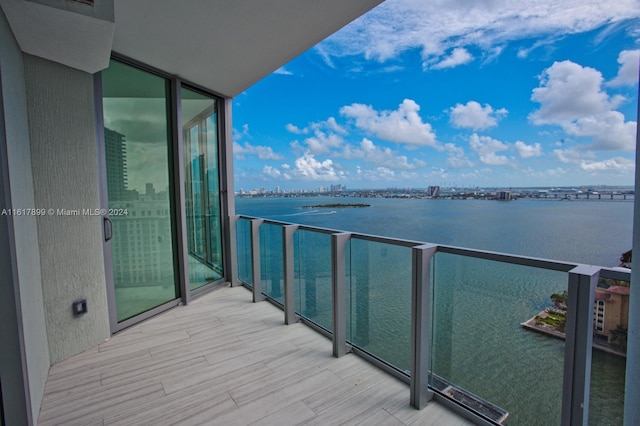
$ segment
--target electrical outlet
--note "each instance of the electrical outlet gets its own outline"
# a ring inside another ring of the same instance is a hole
[[[86,314],[88,310],[87,307],[87,303],[86,299],[79,299],[81,300],[77,300],[72,303],[72,308],[74,316],[80,316]]]

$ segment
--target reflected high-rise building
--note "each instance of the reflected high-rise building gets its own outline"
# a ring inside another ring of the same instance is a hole
[[[173,286],[173,280],[170,267],[173,263],[171,248],[171,232],[168,195],[166,191],[156,192],[153,183],[146,183],[144,193],[129,189],[128,183],[126,134],[105,128],[105,139],[107,182],[107,189],[109,200],[110,216],[113,226],[113,237],[111,241],[113,268],[116,288],[124,288],[139,285]]]
[[[108,196],[110,200],[125,200],[129,198],[127,183],[126,143],[125,135],[105,127],[104,132],[106,156],[107,181],[108,191]]]

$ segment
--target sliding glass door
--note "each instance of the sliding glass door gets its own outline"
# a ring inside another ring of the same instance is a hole
[[[111,239],[106,247],[110,249],[113,281],[113,293],[117,324],[179,298],[179,289],[176,271],[176,246],[173,218],[171,157],[170,84],[169,80],[128,65],[112,60],[109,68],[102,73],[104,135],[108,205],[108,221],[105,231]]]
[[[113,58],[108,68],[101,73],[103,123],[104,127],[102,206],[106,209],[105,224],[105,251],[112,330],[116,331],[163,310],[176,305],[181,300],[187,303],[192,293],[199,293],[224,279],[222,218],[219,159],[219,99],[204,92],[180,85],[177,80],[160,72],[150,72]]]
[[[183,87],[181,93],[182,134],[184,155],[185,201],[189,273],[189,289],[194,290],[223,277],[222,241],[218,157],[218,114],[217,99]]]

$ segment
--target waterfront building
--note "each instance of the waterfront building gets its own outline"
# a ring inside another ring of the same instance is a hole
[[[434,198],[438,197],[440,194],[440,186],[429,186],[427,191],[427,195]]]
[[[510,201],[511,199],[511,192],[509,191],[499,191],[497,194],[497,199],[503,201]]]
[[[622,330],[627,331],[629,326],[629,302],[630,288],[623,286],[611,286],[607,288],[596,288],[594,307],[594,333],[611,344],[616,344],[617,330]]]

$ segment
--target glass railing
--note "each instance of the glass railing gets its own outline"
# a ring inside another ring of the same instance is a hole
[[[456,390],[464,398],[478,398],[484,400],[478,404],[477,411],[492,419],[501,419],[509,413],[509,424],[560,424],[565,343],[558,337],[560,331],[564,332],[565,315],[556,313],[550,295],[563,293],[567,288],[566,273],[446,253],[437,253],[434,257],[434,301],[432,329],[432,372],[454,386],[441,389],[434,382],[433,387],[456,399]]]
[[[295,261],[295,296],[296,304],[295,309],[296,313],[328,331],[332,330],[333,325],[332,310],[332,281],[331,258],[331,238],[330,234],[301,229],[295,233],[294,243]]]
[[[265,223],[260,226],[260,239],[261,283],[262,293],[269,298],[278,302],[284,305],[284,294],[283,281],[284,277],[282,239],[282,227],[276,224]]]
[[[237,271],[239,280],[247,285],[251,287],[253,282],[252,275],[251,237],[251,222],[247,219],[240,219],[236,222],[237,266]]]
[[[359,348],[402,371],[410,371],[411,291],[411,248],[390,244],[386,242],[371,241],[354,235],[349,246],[350,265],[347,269],[347,300],[348,318],[347,337],[348,343]]]
[[[628,310],[629,272],[590,266],[444,246],[295,225],[268,220],[237,216],[231,221],[236,223],[239,280],[250,287],[252,277],[261,277],[259,286],[252,286],[255,301],[267,298],[285,309],[285,323],[290,323],[293,315],[332,337],[334,357],[352,351],[410,384],[410,403],[418,409],[433,397],[481,424],[581,424],[587,417],[590,424],[621,424],[623,411],[626,331],[610,325],[625,320],[615,309]]]

